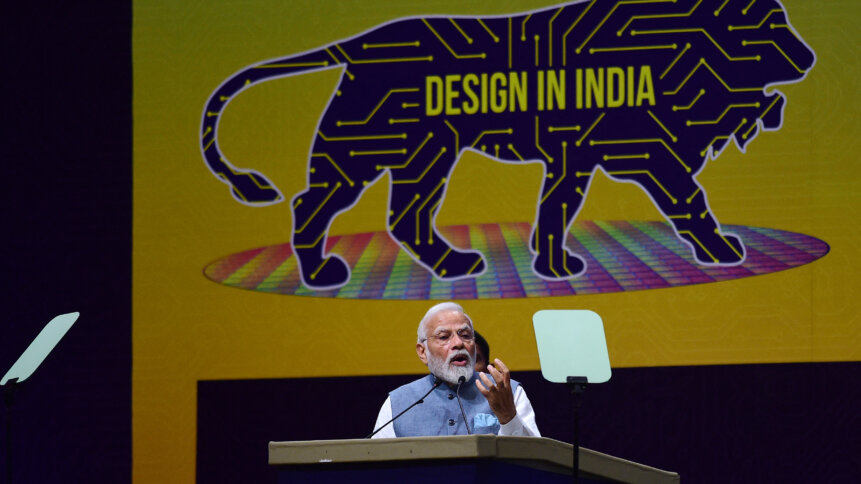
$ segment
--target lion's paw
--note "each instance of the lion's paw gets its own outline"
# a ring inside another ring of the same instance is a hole
[[[472,251],[460,252],[451,251],[443,260],[441,264],[434,269],[435,274],[442,280],[450,280],[465,277],[477,276],[484,272],[487,267],[481,253]]]
[[[585,261],[580,257],[570,253],[566,250],[550,252],[545,250],[534,258],[532,266],[534,271],[541,277],[548,280],[565,280],[580,275],[585,269]]]
[[[734,265],[742,263],[745,258],[745,250],[741,239],[737,236],[729,234],[723,235],[715,231],[714,236],[706,238],[702,241],[698,240],[693,240],[691,244],[694,252],[694,256],[698,263],[705,265]]]
[[[316,267],[310,267],[306,268],[304,264],[302,268],[304,282],[307,287],[318,289],[339,287],[343,285],[350,279],[350,271],[348,265],[339,256],[333,255],[323,259]]]

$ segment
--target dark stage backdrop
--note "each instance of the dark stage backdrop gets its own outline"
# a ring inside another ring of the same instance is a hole
[[[1,407],[0,466],[6,466],[6,452],[11,445],[13,484],[42,483],[129,482],[131,473],[131,107],[131,2],[121,1],[88,6],[71,2],[4,2],[0,19],[0,56],[2,60],[0,126],[3,191],[2,237],[4,246],[0,272],[3,300],[0,321],[0,376],[5,373],[52,316],[79,310],[81,317],[39,369],[21,387],[10,408]],[[8,468],[1,469],[0,481],[6,482]],[[11,442],[5,434],[5,426],[11,422]]]
[[[587,388],[581,409],[581,442],[584,447],[679,473],[685,483],[770,482],[852,482],[861,466],[859,430],[861,419],[855,409],[861,398],[861,386],[850,384],[861,371],[861,363],[824,363],[816,364],[738,365],[693,367],[637,368],[615,370],[611,382]],[[376,377],[349,377],[306,379],[201,381],[198,385],[197,483],[276,482],[276,470],[266,465],[268,441],[362,438],[371,432],[378,410],[388,391],[419,376],[412,375]],[[571,443],[573,431],[572,402],[566,386],[545,382],[539,372],[518,372],[513,376],[524,385],[536,412],[538,426],[544,436]]]

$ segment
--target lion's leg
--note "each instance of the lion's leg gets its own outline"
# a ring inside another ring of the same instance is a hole
[[[531,238],[531,247],[534,255],[533,270],[544,279],[560,280],[578,276],[585,270],[585,261],[565,248],[568,230],[582,204],[591,174],[578,174],[574,169],[574,164],[567,157],[567,143],[563,143],[562,148],[566,152],[554,157],[558,163],[546,164],[544,183],[538,208],[537,218]]]
[[[325,248],[329,227],[337,214],[352,206],[356,202],[366,186],[365,182],[378,175],[354,164],[348,173],[341,167],[347,165],[342,151],[331,146],[327,149],[325,144],[318,141],[311,157],[308,187],[292,200],[293,218],[293,229],[292,244],[298,260],[303,283],[308,287],[321,288],[330,288],[342,286],[349,280],[350,271],[344,260],[335,254],[325,255]]]
[[[731,233],[721,231],[719,223],[708,205],[705,192],[696,180],[691,177],[689,186],[685,193],[680,193],[679,201],[676,205],[676,210],[671,213],[663,212],[668,220],[672,223],[678,236],[690,245],[696,259],[700,264],[711,265],[736,265],[741,263],[745,260],[746,250],[741,240],[738,236]]]
[[[388,227],[391,235],[415,260],[425,266],[441,279],[447,280],[479,275],[487,268],[480,252],[457,250],[439,233],[435,225],[435,218],[441,205],[451,171],[456,161],[453,141],[438,135],[431,138],[412,154],[409,162],[390,167],[392,178],[392,186],[389,209]]]
[[[705,191],[677,159],[668,156],[664,159],[654,160],[660,155],[651,158],[649,166],[605,167],[606,173],[614,179],[632,181],[648,193],[657,207],[673,226],[678,237],[689,244],[697,261],[705,265],[735,265],[744,261],[745,249],[740,239],[732,234],[722,232],[716,219],[708,206]]]

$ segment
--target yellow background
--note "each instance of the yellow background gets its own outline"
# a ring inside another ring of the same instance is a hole
[[[304,1],[182,2],[146,0],[134,2],[134,237],[133,260],[133,474],[135,482],[194,482],[197,380],[417,373],[424,371],[413,350],[415,326],[430,302],[337,300],[275,295],[230,288],[207,280],[201,272],[209,262],[233,252],[290,241],[290,203],[252,209],[236,202],[203,163],[198,143],[200,120],[206,98],[227,77],[250,63],[304,51],[357,34],[391,19],[418,14],[510,14],[555,3],[515,1]],[[820,261],[792,270],[727,282],[627,293],[551,298],[463,301],[466,309],[501,358],[514,370],[539,369],[530,316],[539,309],[587,308],[602,315],[613,367],[779,362],[845,361],[861,359],[859,283],[859,162],[859,5],[856,1],[784,1],[791,23],[817,54],[817,62],[805,81],[780,88],[788,98],[782,130],[760,134],[742,155],[732,146],[698,176],[721,223],[775,228],[808,234],[828,242],[832,251]],[[226,156],[239,167],[256,169],[273,181],[288,198],[304,187],[309,147],[317,122],[336,83],[339,72],[332,70],[268,82],[242,93],[226,110],[220,128],[220,142]],[[532,220],[541,177],[539,165],[512,166],[468,154],[458,164],[438,222],[444,224]],[[632,185],[614,183],[598,175],[578,220],[661,220],[648,197]],[[380,182],[367,191],[358,205],[335,220],[331,234],[385,230],[386,183]],[[480,190],[473,188],[480,177],[489,180]]]

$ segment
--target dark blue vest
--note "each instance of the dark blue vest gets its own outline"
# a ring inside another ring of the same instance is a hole
[[[415,406],[393,423],[396,437],[421,436],[466,435],[467,432],[454,390],[444,383],[424,399],[424,403]],[[500,427],[499,421],[493,413],[486,399],[475,386],[475,375],[461,386],[460,397],[472,432],[476,434],[498,434]],[[389,393],[393,417],[423,396],[433,386],[434,376],[430,375],[400,387]],[[520,384],[511,379],[512,392]]]

